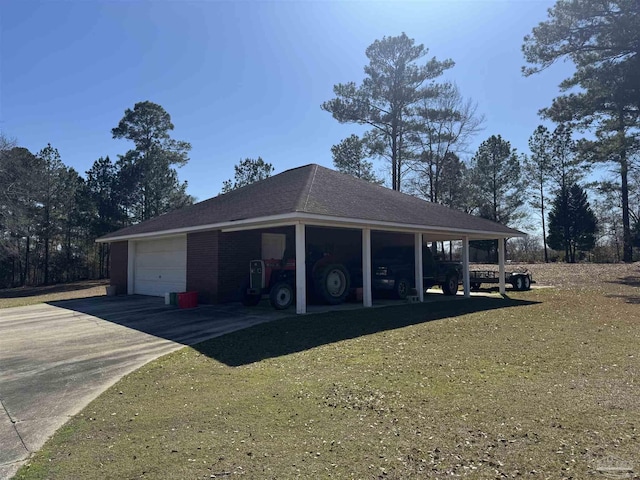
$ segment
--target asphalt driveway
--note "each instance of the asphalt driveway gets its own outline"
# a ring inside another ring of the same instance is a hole
[[[40,449],[46,440],[71,417],[123,376],[135,370],[151,360],[182,347],[237,330],[292,314],[277,312],[269,308],[246,309],[239,306],[202,306],[194,309],[180,310],[163,304],[163,299],[141,296],[99,297],[0,310],[0,479],[10,478],[32,453]]]

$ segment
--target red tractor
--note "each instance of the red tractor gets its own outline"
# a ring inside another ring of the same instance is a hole
[[[254,260],[250,261],[250,275],[248,285],[241,290],[242,303],[247,306],[254,306],[258,304],[264,294],[268,294],[271,305],[278,310],[285,309],[292,305],[295,298],[295,259],[285,256],[282,260],[274,259]],[[307,280],[307,292],[328,304],[334,305],[342,303],[350,292],[351,277],[347,268],[342,264],[336,262],[333,256],[326,254],[318,254],[312,249],[307,256],[306,264]]]

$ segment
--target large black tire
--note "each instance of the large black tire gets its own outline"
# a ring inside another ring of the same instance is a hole
[[[262,295],[258,294],[248,294],[249,284],[247,283],[241,287],[240,295],[241,303],[245,306],[250,306],[252,307],[258,305],[261,299]]]
[[[524,290],[524,276],[522,275],[517,275],[513,281],[512,284],[513,288],[517,291],[520,291]]]
[[[318,270],[314,276],[314,288],[318,296],[328,304],[335,305],[342,303],[349,294],[350,282],[350,277],[348,272],[344,265],[338,264],[330,264]]]
[[[526,291],[530,290],[531,286],[531,280],[529,276],[530,275],[525,275],[524,278],[523,290],[527,290]]]
[[[395,281],[394,290],[395,295],[398,299],[405,300],[411,288],[411,284],[409,280],[401,277]]]
[[[285,282],[278,282],[271,288],[269,296],[271,306],[278,310],[283,310],[288,308],[292,305],[294,298],[294,294],[293,289],[289,283]]]
[[[458,278],[456,273],[450,273],[446,275],[445,281],[442,285],[442,290],[445,295],[456,295],[458,288]]]

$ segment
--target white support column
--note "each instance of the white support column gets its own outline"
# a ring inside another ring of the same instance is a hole
[[[416,290],[417,291],[419,302],[424,302],[423,266],[423,237],[422,233],[416,233],[414,238],[415,254],[415,270],[414,270]]]
[[[363,307],[372,307],[372,272],[371,249],[371,232],[370,228],[362,228],[362,258],[363,280]]]
[[[128,248],[127,257],[127,295],[133,295],[135,290],[135,263],[136,245],[134,241],[130,240],[127,243]]]
[[[470,295],[470,280],[469,257],[469,238],[465,236],[463,239],[462,257],[463,269],[463,277],[464,297],[469,299]]]
[[[506,292],[505,283],[505,239],[499,237],[498,242],[498,250],[499,272],[499,293],[504,296]]]
[[[301,223],[297,223],[295,226],[295,248],[296,270],[296,314],[306,314],[306,248],[306,234],[305,225]]]

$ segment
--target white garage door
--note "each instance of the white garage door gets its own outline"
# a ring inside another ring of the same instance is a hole
[[[134,293],[155,296],[162,296],[168,292],[182,292],[186,290],[186,236],[182,236],[158,240],[141,241],[136,242],[135,249],[134,276]]]

